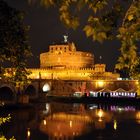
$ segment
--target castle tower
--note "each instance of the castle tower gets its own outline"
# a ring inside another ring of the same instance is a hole
[[[106,65],[104,64],[95,64],[95,72],[99,73],[97,72],[101,73],[104,73],[105,71]]]
[[[88,52],[77,51],[75,46],[74,43],[66,43],[68,44],[58,45],[50,45],[49,48],[49,52],[47,52],[40,54],[40,67],[43,68],[59,68],[57,67],[66,68],[74,68],[78,69],[83,68],[89,68],[93,67],[94,63],[94,55]]]

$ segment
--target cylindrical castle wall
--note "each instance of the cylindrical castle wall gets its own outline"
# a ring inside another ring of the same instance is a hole
[[[52,53],[50,52],[42,53],[40,56],[40,67],[43,68],[52,67],[59,66],[63,66],[68,68],[71,67],[75,67],[79,68],[86,67],[92,67],[94,64],[94,56],[90,53],[76,51],[74,52],[63,52],[59,51],[61,52],[56,52]]]

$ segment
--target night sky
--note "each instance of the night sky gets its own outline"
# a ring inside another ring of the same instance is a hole
[[[28,63],[28,67],[35,67],[35,68],[39,67],[39,54],[43,52],[48,51],[49,45],[54,44],[62,44],[63,40],[63,36],[64,34],[68,34],[69,38],[69,42],[74,42],[78,51],[85,51],[93,53],[95,57],[95,63],[99,63],[99,57],[102,56],[102,63],[108,64],[107,65],[107,70],[109,71],[113,71],[115,63],[117,62],[117,58],[119,54],[119,51],[120,45],[118,41],[105,41],[105,42],[101,44],[93,41],[91,38],[87,38],[83,31],[82,30],[84,24],[87,17],[86,12],[87,14],[87,9],[85,9],[80,13],[81,21],[81,26],[76,30],[68,29],[61,23],[59,19],[58,10],[53,8],[49,8],[49,9],[42,7],[38,5],[29,5],[27,0],[5,0],[10,6],[15,8],[21,10],[25,11],[26,14],[25,19],[25,24],[30,26],[29,38],[29,42],[32,49],[33,56],[29,59]]]

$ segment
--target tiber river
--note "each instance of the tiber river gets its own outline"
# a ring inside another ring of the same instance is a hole
[[[140,108],[136,106],[117,106],[111,105],[107,106],[100,104],[83,104],[75,103],[71,104],[67,103],[58,103],[53,102],[49,103],[36,104],[34,106],[36,107],[29,109],[16,110],[6,111],[4,110],[0,112],[0,116],[7,116],[9,113],[11,116],[11,120],[3,125],[1,126],[0,133],[7,138],[11,138],[13,135],[16,140],[140,140]]]

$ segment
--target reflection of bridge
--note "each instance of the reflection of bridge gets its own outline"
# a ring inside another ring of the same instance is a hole
[[[116,130],[121,128],[122,129],[121,125],[124,125],[125,119],[128,123],[128,120],[136,120],[138,124],[139,123],[140,117],[140,112],[135,110],[134,108],[136,107],[132,106],[120,106],[122,107],[116,106],[102,106],[99,103],[96,107],[98,108],[91,108],[91,104],[89,109],[88,105],[90,104],[75,104],[55,103],[51,102],[49,105],[49,109],[48,106],[46,109],[48,113],[47,114],[43,113],[39,113],[43,116],[39,119],[41,120],[39,127],[41,131],[49,136],[49,140],[72,140],[76,138],[74,137],[79,137],[88,133],[93,134],[93,132],[97,132],[92,136],[96,136],[100,135],[100,131],[93,131],[96,130],[100,130],[105,129],[109,130],[113,129]],[[118,110],[114,110],[115,108],[117,109],[118,107]],[[96,139],[98,138],[94,137],[92,138]],[[111,129],[110,129],[110,125],[112,127]],[[94,106],[96,105],[95,103]]]
[[[107,132],[111,133],[112,135],[112,129],[117,130],[116,132],[121,132],[125,133],[128,126],[128,121],[130,121],[130,126],[132,121],[133,122],[137,121],[137,126],[136,130],[139,130],[140,118],[140,113],[139,109],[135,110],[134,111],[135,106],[131,106],[132,110],[128,110],[129,106],[127,106],[127,110],[126,111],[126,106],[119,107],[117,106],[100,106],[100,104],[96,106],[98,108],[91,109],[91,105],[90,103],[90,108],[85,104],[69,104],[55,103],[51,102],[50,104],[41,104],[37,105],[35,109],[23,110],[19,110],[15,112],[14,113],[10,126],[8,126],[7,136],[14,135],[16,139],[21,139],[21,135],[23,139],[40,139],[41,136],[45,136],[46,139],[51,140],[73,140],[77,137],[80,137],[81,135],[85,135],[89,133],[91,134],[92,132],[92,139],[97,139],[97,136],[100,136],[100,132],[102,131],[95,131],[97,130],[101,130],[106,128]],[[39,136],[37,131],[39,128],[42,133],[39,132]],[[124,124],[126,129],[122,129],[121,125],[122,126],[124,126]],[[26,138],[24,137],[25,133],[28,137]],[[136,126],[134,125],[131,127],[133,128]],[[125,119],[127,124],[124,123]],[[97,109],[101,107],[103,109]],[[116,108],[118,110],[113,110]],[[96,105],[95,103],[94,106]],[[25,132],[26,129],[26,134]],[[32,135],[27,135],[30,134]]]

